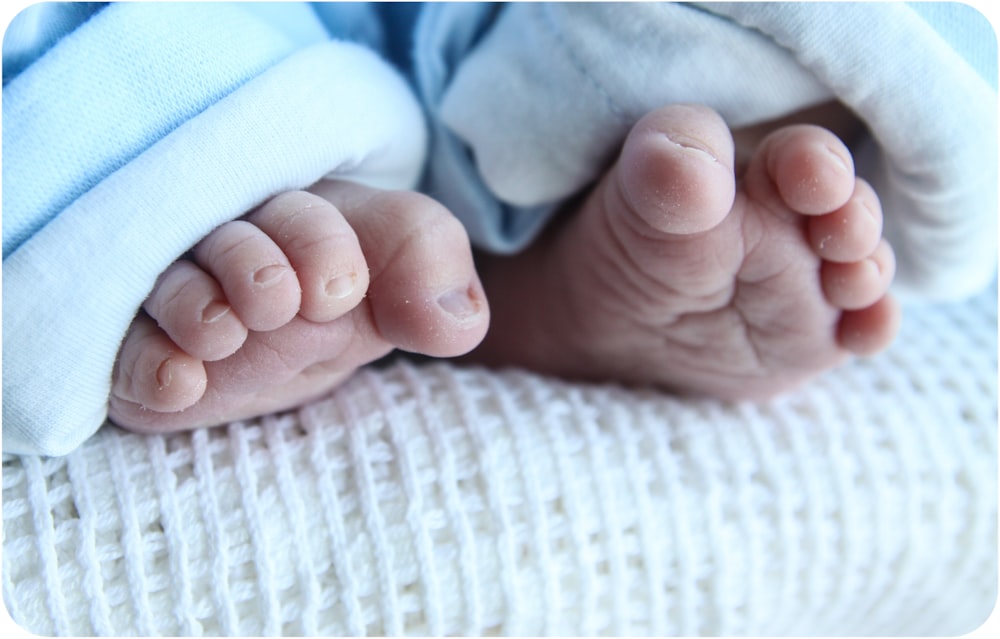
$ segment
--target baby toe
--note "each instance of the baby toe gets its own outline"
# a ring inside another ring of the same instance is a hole
[[[203,363],[183,351],[147,317],[138,316],[131,326],[119,354],[112,387],[111,416],[113,421],[128,411],[117,410],[123,403],[137,405],[144,409],[159,412],[173,412],[182,410],[196,403],[205,392],[207,379]]]
[[[308,320],[321,323],[331,321],[352,309],[364,298],[368,285],[368,268],[356,234],[337,208],[323,198],[308,192],[296,191],[282,194],[274,198],[250,215],[248,219],[268,235],[284,253],[295,270],[301,289],[300,314]]]
[[[175,344],[191,356],[204,361],[215,361],[229,356],[242,345],[247,336],[247,329],[231,308],[221,287],[215,279],[193,263],[186,260],[178,260],[160,276],[153,291],[144,303],[144,309]]]
[[[849,352],[861,356],[870,356],[882,351],[890,345],[898,331],[901,318],[899,306],[893,297],[886,295],[867,308],[844,312],[839,322],[837,330],[837,339],[840,346]]]
[[[228,302],[244,325],[250,330],[261,331],[273,330],[287,323],[298,313],[301,297],[300,286],[294,270],[281,248],[263,231],[249,221],[237,220],[218,227],[195,247],[194,254],[196,262],[219,283]]]
[[[854,193],[847,203],[838,209],[830,213],[809,218],[807,229],[809,241],[814,251],[825,260],[836,262],[856,262],[872,254],[878,245],[881,237],[883,220],[881,207],[877,196],[868,183],[857,179]]]
[[[853,159],[848,149],[834,134],[820,127],[811,125],[790,125],[776,131],[765,139],[755,159],[756,166],[765,170],[768,182],[773,184],[784,202],[792,211],[806,215],[822,215],[838,209],[848,201],[855,189],[855,181]],[[752,160],[750,170],[754,170],[755,162]]]
[[[855,262],[846,263],[824,262],[821,267],[821,279],[824,293],[827,299],[832,305],[845,310],[856,310],[865,308],[875,303],[885,295],[892,281],[895,271],[895,256],[888,242],[882,239],[869,257]]]
[[[727,125],[717,113],[705,107],[689,105],[671,105],[648,114],[633,127],[626,140],[612,177],[612,188],[608,192],[619,200],[609,208],[632,218],[620,221],[627,225],[646,226],[658,232],[673,234],[691,234],[708,230],[718,225],[731,209],[735,193],[733,141]]]
[[[445,208],[430,198],[414,192],[382,192],[351,183],[324,182],[314,187],[315,192],[333,202],[343,213],[358,237],[371,271],[368,299],[377,331],[395,346],[404,350],[437,357],[459,356],[474,348],[484,337],[489,321],[488,305],[474,265],[469,239],[460,222]]]

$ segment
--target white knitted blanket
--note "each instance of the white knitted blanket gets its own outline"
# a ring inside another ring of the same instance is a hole
[[[32,633],[66,635],[481,635],[734,635],[954,635],[975,629],[993,609],[997,578],[997,297],[993,291],[965,305],[910,310],[896,346],[879,357],[850,364],[787,398],[762,406],[686,400],[606,386],[573,385],[521,373],[404,363],[364,371],[331,396],[294,413],[167,437],[143,437],[107,428],[67,458],[11,457],[3,467],[3,596],[12,619]]]

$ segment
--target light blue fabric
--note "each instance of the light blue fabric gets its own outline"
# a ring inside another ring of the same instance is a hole
[[[3,41],[3,81],[4,85],[44,53],[63,37],[74,30],[107,4],[86,2],[73,3],[59,2],[47,2],[30,5],[13,17],[4,34]]]
[[[931,26],[950,45],[996,90],[997,86],[997,39],[995,31],[987,18],[981,13],[977,7],[960,2],[911,2],[907,4]]]
[[[382,38],[379,23],[367,4],[343,4],[321,9],[319,17],[307,3],[198,3],[197,8],[178,3],[145,3],[139,10],[112,4],[104,14],[97,12],[105,6],[98,3],[33,5],[15,17],[4,39],[4,62],[11,60],[10,86],[4,90],[3,119],[17,125],[4,128],[3,153],[17,161],[4,163],[4,209],[3,254],[5,258],[70,202],[179,125],[296,50],[330,39],[328,30],[343,39],[364,41],[367,46],[377,46]],[[129,29],[114,30],[107,23],[128,21]],[[58,40],[61,46],[40,60]],[[86,59],[85,72],[73,62]],[[114,42],[94,41],[105,36]]]
[[[3,254],[5,258],[79,196],[187,120],[295,50],[296,46],[284,33],[234,6],[207,3],[189,7],[169,3],[144,5],[140,11],[126,4],[112,5],[81,26],[4,88],[3,117],[5,124],[3,140],[4,165],[3,170],[4,202]],[[110,29],[108,24],[128,21],[129,29]],[[83,68],[74,61],[87,60]]]

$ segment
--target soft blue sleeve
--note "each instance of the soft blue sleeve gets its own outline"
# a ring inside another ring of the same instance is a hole
[[[97,14],[51,48],[3,88],[4,217],[3,238],[4,259],[78,197],[188,119],[290,53],[296,46],[280,31],[274,30],[243,12],[213,4],[185,11],[187,18],[173,6],[155,4],[138,11],[122,11],[125,5],[113,6]],[[105,28],[127,12],[128,29]],[[202,60],[211,55],[219,64],[204,64]],[[246,46],[248,37],[256,46]]]
[[[3,41],[3,81],[4,85],[32,63],[63,37],[74,30],[98,11],[104,7],[107,3],[81,2],[48,2],[28,5],[12,18],[5,31]]]
[[[82,193],[194,115],[293,52],[332,38],[359,42],[374,49],[381,48],[383,39],[378,18],[367,4],[252,3],[206,3],[200,8],[170,6],[174,3],[151,3],[129,15],[129,29],[116,30],[103,28],[106,3],[43,3],[30,6],[15,17],[4,38],[4,153],[13,159],[5,164],[3,248],[4,258]],[[112,4],[109,10],[117,16],[121,8]],[[86,64],[72,65],[74,59],[86,60]]]

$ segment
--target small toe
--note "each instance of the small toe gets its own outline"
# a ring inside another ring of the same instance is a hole
[[[883,239],[868,258],[849,263],[823,262],[821,269],[821,279],[824,293],[828,301],[835,307],[846,310],[862,309],[871,305],[885,295],[892,281],[895,271],[895,257],[890,245]]]
[[[861,356],[870,356],[882,351],[890,345],[898,331],[901,319],[900,308],[894,298],[888,295],[883,297],[871,306],[862,309],[844,312],[838,324],[837,338],[840,346],[849,352]]]
[[[244,325],[251,330],[263,331],[276,329],[289,321],[298,313],[301,298],[300,287],[294,270],[280,247],[259,228],[247,221],[239,220],[221,225],[196,246],[194,251],[195,261],[219,282],[229,303]]]
[[[302,294],[299,312],[306,319],[316,322],[331,321],[355,307],[363,298],[367,290],[369,274],[367,265],[356,234],[335,206],[317,195],[302,191],[294,191],[277,196],[251,214],[247,219],[263,230],[281,249],[288,258],[297,275]]]
[[[377,330],[393,345],[403,350],[436,357],[451,357],[464,354],[480,343],[489,324],[488,304],[474,265],[470,243],[463,226],[448,210],[432,199],[417,193],[377,191],[357,184],[325,181],[313,187],[313,191],[337,205],[357,234],[372,274],[367,298]]]
[[[203,363],[180,349],[149,318],[140,315],[133,323],[120,351],[112,387],[112,419],[114,420],[116,402],[128,402],[156,412],[173,412],[182,410],[196,403],[205,392],[207,379]]]
[[[805,215],[822,215],[838,209],[848,201],[855,189],[854,163],[851,153],[834,134],[820,127],[811,125],[790,125],[776,131],[765,139],[747,172],[758,172],[764,168],[769,181],[774,185],[786,205],[795,212]]]
[[[877,196],[871,186],[863,180],[857,180],[854,194],[845,205],[830,213],[809,218],[808,225],[808,233],[809,241],[814,251],[825,260],[836,262],[855,262],[871,255],[878,245],[881,237],[883,220],[881,207]]]
[[[232,310],[221,288],[215,279],[195,264],[186,260],[179,260],[169,267],[160,277],[153,291],[144,303],[144,309],[175,344],[193,357],[206,361],[213,361],[225,358],[235,352],[243,343],[247,335],[247,329]]]

